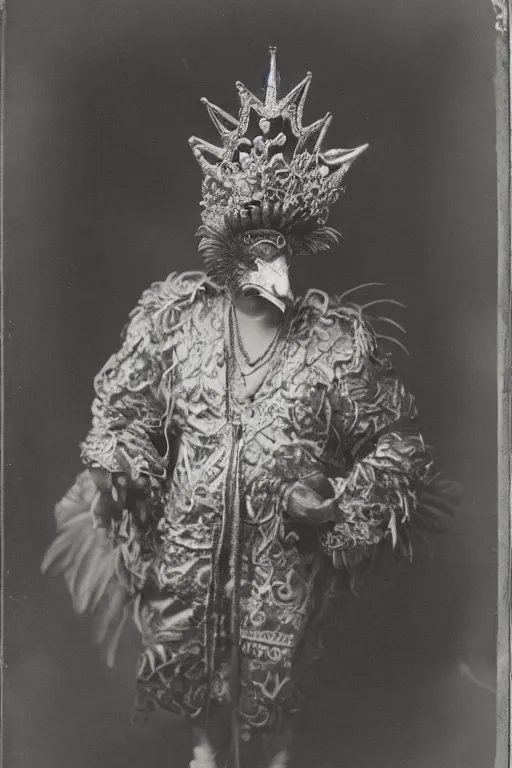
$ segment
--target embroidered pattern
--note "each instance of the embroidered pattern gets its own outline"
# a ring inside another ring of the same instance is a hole
[[[379,348],[375,334],[358,307],[313,290],[293,308],[286,344],[252,401],[233,403],[240,426],[240,572],[239,631],[240,643],[238,707],[243,739],[255,728],[279,729],[300,705],[300,682],[305,668],[318,653],[317,626],[325,604],[325,590],[341,560],[346,566],[384,539],[405,547],[419,488],[428,478],[431,460],[414,423],[417,409]],[[206,718],[210,699],[233,703],[230,662],[230,584],[218,580],[225,554],[226,498],[225,482],[234,433],[226,412],[226,367],[224,357],[225,296],[201,274],[174,275],[148,289],[132,314],[120,352],[112,356],[96,378],[92,429],[82,445],[82,456],[87,465],[126,475],[137,490],[142,478],[146,483],[131,498],[120,518],[99,522],[108,528],[112,549],[121,553],[135,600],[135,617],[145,645],[138,670],[139,706],[160,706],[199,720]],[[329,479],[336,502],[335,520],[320,526],[295,521],[286,504],[295,482],[317,472]]]

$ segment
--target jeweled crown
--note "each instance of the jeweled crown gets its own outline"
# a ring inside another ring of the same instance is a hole
[[[226,217],[242,223],[249,218],[252,206],[259,207],[264,219],[279,220],[284,227],[307,221],[314,225],[323,226],[342,189],[342,181],[353,161],[368,148],[368,143],[353,149],[322,150],[322,144],[332,117],[330,113],[308,126],[302,126],[303,109],[312,77],[311,72],[281,100],[278,95],[279,77],[276,60],[276,47],[270,47],[270,64],[265,83],[265,100],[261,101],[240,82],[236,83],[241,104],[238,120],[203,97],[211,119],[222,138],[222,148],[195,137],[190,137],[189,142],[204,175],[202,190],[202,219],[205,224],[216,228],[222,225]]]

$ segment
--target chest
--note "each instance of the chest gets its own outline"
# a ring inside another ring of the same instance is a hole
[[[229,421],[228,401],[232,415],[242,424],[245,442],[264,442],[268,448],[286,441],[323,440],[327,434],[331,420],[331,407],[329,395],[331,372],[324,359],[310,359],[307,349],[289,338],[284,340],[271,357],[252,371],[240,366],[226,343],[223,330],[217,334],[207,336],[198,335],[187,349],[183,348],[179,375],[175,377],[173,417],[178,432],[199,433],[212,438],[223,431]]]

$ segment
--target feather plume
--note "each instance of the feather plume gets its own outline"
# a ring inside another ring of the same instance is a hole
[[[112,666],[120,638],[129,613],[133,598],[127,581],[119,579],[117,563],[120,552],[103,527],[97,526],[93,511],[112,502],[109,489],[99,492],[88,471],[84,471],[77,479],[74,485],[54,510],[57,523],[57,537],[47,550],[41,566],[42,572],[63,577],[70,594],[74,610],[80,615],[88,611],[93,615],[93,640],[100,644],[106,643],[107,663]]]
[[[330,227],[322,226],[312,228],[310,224],[309,227],[293,227],[288,230],[284,229],[283,234],[288,237],[291,243],[293,253],[298,256],[313,256],[323,251],[329,250],[339,242],[341,235],[338,231]]]

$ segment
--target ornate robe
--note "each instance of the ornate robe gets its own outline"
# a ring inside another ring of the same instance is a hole
[[[382,543],[406,552],[409,547],[408,528],[432,463],[415,424],[415,402],[398,379],[387,356],[380,353],[374,332],[357,307],[312,290],[288,312],[285,332],[265,378],[254,396],[243,401],[232,391],[226,317],[228,298],[201,273],[173,274],[144,293],[129,322],[120,351],[112,356],[95,380],[92,428],[82,446],[82,458],[89,467],[127,475],[133,481],[123,513],[105,516],[96,500],[92,505],[97,535],[107,530],[110,549],[117,555],[116,574],[135,603],[135,618],[145,644],[138,671],[139,705],[160,706],[200,721],[207,717],[211,701],[228,701],[236,708],[242,738],[248,738],[252,729],[279,729],[299,705],[300,679],[311,652],[314,629],[336,568],[348,568]],[[288,499],[295,482],[318,472],[328,479],[336,505],[335,520],[318,525],[293,519],[288,510]],[[89,473],[83,473],[74,489],[74,501],[94,496]],[[139,477],[148,480],[144,489],[136,487]]]

